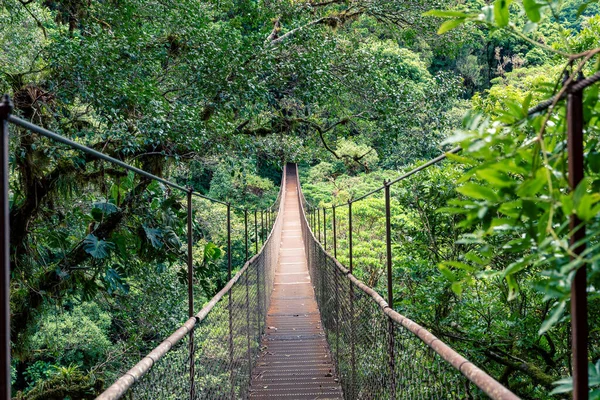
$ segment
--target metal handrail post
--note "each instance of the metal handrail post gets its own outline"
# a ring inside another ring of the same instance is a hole
[[[336,229],[337,231],[336,223],[336,219],[335,206],[332,207],[332,212],[333,236],[333,244],[334,258],[338,259],[337,258],[337,246]]]
[[[251,344],[251,337],[250,314],[249,289],[249,278],[250,270],[248,269],[245,273],[246,304],[246,316],[247,338],[247,347],[248,371],[250,382],[252,378],[252,367]],[[248,210],[244,208],[244,223],[245,245],[245,262],[247,262],[249,258],[248,233]]]
[[[350,331],[351,339],[350,337],[351,351],[351,398],[355,398],[356,370],[355,340],[354,323],[354,289],[353,284],[351,281],[349,285],[350,309]],[[352,201],[348,200],[349,238],[349,271],[351,275],[353,272],[353,253],[352,232],[353,228],[352,219]]]
[[[259,246],[258,230],[257,217],[257,210],[254,210],[254,225],[255,243],[255,254],[258,254]]]
[[[571,285],[571,318],[572,340],[573,370],[573,400],[587,400],[589,396],[588,379],[588,353],[587,288],[586,267],[584,263],[576,272]],[[567,125],[568,173],[571,190],[575,190],[584,177],[583,108],[583,95],[582,90],[574,91],[569,90],[567,97]],[[580,255],[585,249],[585,243],[581,243],[585,237],[585,226],[580,226],[582,221],[573,213],[570,218],[570,230],[572,234],[570,240],[571,247],[580,242],[574,249],[574,253]]]
[[[318,208],[316,209],[317,227],[318,241],[321,242],[321,227],[320,212],[320,208]]]
[[[235,398],[235,388],[234,375],[233,360],[234,356],[233,329],[233,305],[232,290],[228,290],[228,306],[229,328],[229,354],[230,376],[230,398]],[[231,250],[232,252],[231,239],[231,204],[227,202],[227,251],[228,283],[232,277],[232,257]]]
[[[0,103],[0,133],[2,136],[0,139],[0,161],[1,175],[0,192],[2,209],[0,212],[0,228],[2,232],[0,247],[0,321],[0,398],[11,399],[11,380],[10,325],[10,235],[9,224],[10,220],[9,197],[9,143],[8,118],[12,112],[13,107],[8,95],[5,95]]]
[[[326,216],[326,209],[327,208],[323,207],[323,233],[324,241],[323,243],[325,251],[327,248],[327,242],[326,225],[326,221],[327,223]]]
[[[265,239],[265,223],[264,210],[261,210],[261,245],[264,245]]]
[[[393,287],[392,264],[391,230],[391,209],[390,186],[388,181],[384,181],[385,207],[386,244],[387,278],[388,305],[393,309]],[[392,320],[388,316],[388,357],[390,372],[390,400],[396,400],[395,368],[394,347],[394,325]]]
[[[192,219],[192,195],[193,191],[190,186],[187,193],[187,267],[188,289],[188,317],[190,318],[194,316],[194,304],[193,281],[193,242]],[[194,351],[194,332],[192,329],[189,333],[189,358],[190,380],[190,391],[189,395],[191,400],[195,398],[195,374]]]

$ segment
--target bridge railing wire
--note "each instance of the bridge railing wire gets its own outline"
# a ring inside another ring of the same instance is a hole
[[[127,394],[127,398],[136,399],[230,399],[247,397],[252,371],[258,357],[261,337],[265,329],[265,319],[269,304],[281,241],[282,221],[285,191],[285,166],[280,191],[269,218],[273,218],[273,226],[262,247],[209,303],[204,306],[201,311],[189,319],[186,323],[119,379],[100,396],[99,400],[117,399]]]
[[[358,279],[324,248],[311,229],[311,225],[318,228],[326,225],[319,222],[319,216],[306,210],[312,210],[299,187],[298,195],[301,206],[301,223],[303,238],[306,248],[309,269],[324,328],[343,390],[345,399],[394,399],[399,398],[430,399],[470,399],[485,398],[484,393],[494,399],[519,399],[514,394],[419,325],[393,310],[381,296]],[[413,170],[404,176],[409,176],[419,171]],[[439,157],[428,166],[444,158]]]
[[[2,240],[2,257],[4,270],[9,272],[9,223],[8,147],[9,123],[87,154],[92,158],[113,164],[133,173],[185,193],[187,197],[187,270],[188,320],[97,398],[104,399],[117,399],[125,395],[129,398],[166,399],[179,399],[183,398],[206,399],[246,397],[253,365],[256,361],[266,313],[269,304],[279,249],[282,225],[280,209],[283,205],[282,198],[285,194],[285,166],[278,196],[273,205],[264,210],[250,210],[234,206],[230,203],[203,195],[170,180],[160,177],[12,115],[12,105],[7,95],[0,102],[0,116],[2,139],[2,201],[4,209],[1,215],[5,233]],[[193,196],[226,208],[228,284],[196,314],[194,305],[194,292],[193,225],[194,213]],[[232,278],[232,235],[240,235],[240,229],[232,229],[232,211],[243,218],[243,235],[244,249],[236,253],[245,252],[245,265]],[[2,299],[2,325],[8,333],[10,311],[8,299],[9,281],[4,279],[1,289]],[[10,370],[10,351],[2,351],[1,367]],[[4,379],[0,379],[2,390],[10,387]],[[7,333],[3,338],[2,346],[11,342]]]
[[[514,394],[417,324],[393,310],[392,264],[390,229],[390,186],[447,158],[448,153],[458,153],[462,148],[456,147],[447,152],[365,194],[344,203],[324,208],[309,205],[300,189],[299,196],[302,207],[302,225],[310,271],[328,340],[332,350],[346,398],[396,398],[401,392],[403,397],[410,393],[411,398],[479,398],[484,393],[494,399],[517,399]],[[352,204],[381,191],[385,192],[386,231],[387,301],[353,276]],[[583,122],[582,90],[600,81],[600,71],[587,78],[566,77],[563,89],[556,95],[527,110],[523,119],[552,108],[561,100],[567,98],[567,107],[570,187],[574,189],[583,177]],[[586,274],[585,267],[578,270],[572,286],[572,329],[579,333],[572,346],[575,369],[575,395],[587,393],[587,355]],[[347,218],[348,270],[336,260],[337,256],[336,209],[339,218]],[[585,236],[585,229],[579,229],[571,240],[572,245]],[[328,225],[330,230],[329,248],[333,250],[333,258],[327,251]],[[582,222],[572,215],[571,226],[579,226]],[[348,215],[340,215],[340,207],[348,206]],[[329,225],[326,215],[331,215]]]

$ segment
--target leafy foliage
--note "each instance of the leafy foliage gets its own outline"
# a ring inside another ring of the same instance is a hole
[[[548,116],[525,117],[526,108],[551,95],[564,69],[564,56],[600,47],[598,4],[582,0],[513,2],[470,0],[445,4],[449,9],[425,12],[440,5],[428,0],[408,2],[392,0],[260,3],[224,1],[160,3],[155,1],[95,2],[26,1],[6,0],[0,4],[0,91],[11,93],[19,116],[208,196],[252,209],[265,209],[275,200],[282,161],[299,161],[307,167],[304,188],[309,198],[322,205],[347,202],[455,143],[464,147],[452,164],[433,169],[393,189],[395,306],[452,343],[524,397],[545,398],[558,377],[568,375],[568,332],[565,313],[571,272],[585,263],[590,268],[590,287],[597,288],[596,232],[598,223],[598,89],[586,90],[586,166],[589,179],[573,192],[564,184],[564,107],[559,103]],[[15,389],[27,398],[92,396],[186,319],[187,203],[183,194],[19,129],[11,129],[11,299]],[[223,287],[227,280],[225,207],[193,198],[194,301],[199,306]],[[358,276],[383,291],[383,203],[379,198],[356,203],[356,263]],[[570,262],[566,218],[573,213],[588,222],[588,250],[583,261]],[[245,262],[244,214],[232,212],[234,269]],[[344,261],[347,236],[342,217],[339,232],[340,259]],[[582,72],[596,72],[594,53]],[[591,294],[591,321],[599,311]],[[250,248],[261,241],[250,229]],[[464,127],[453,135],[467,109]],[[217,386],[221,377],[205,377]]]

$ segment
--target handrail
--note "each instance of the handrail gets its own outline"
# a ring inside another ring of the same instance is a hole
[[[88,154],[94,157],[122,167],[141,176],[157,181],[186,193],[191,191],[193,195],[219,204],[226,205],[230,204],[234,208],[240,210],[246,210],[245,208],[237,207],[228,202],[210,197],[197,192],[161,177],[155,175],[117,159],[106,154],[76,142],[63,136],[11,114],[9,113],[7,121],[15,125],[36,133],[63,144]],[[275,203],[268,208],[270,209],[273,207]]]
[[[458,353],[423,327],[392,309],[386,301],[373,289],[369,287],[357,278],[335,258],[327,252],[311,230],[305,213],[303,201],[304,197],[300,184],[298,184],[298,195],[301,208],[301,224],[305,225],[310,235],[309,239],[318,246],[318,249],[334,262],[337,269],[356,287],[372,298],[374,303],[378,305],[382,312],[395,322],[401,325],[417,337],[437,354],[494,400],[520,400],[517,396],[471,362]]]
[[[262,255],[266,247],[273,240],[273,236],[278,225],[283,217],[283,212],[285,205],[285,201],[281,201],[285,194],[286,174],[286,167],[284,164],[281,182],[283,190],[280,187],[280,193],[278,197],[279,203],[279,212],[274,222],[273,227],[258,253],[251,257],[227,284],[194,316],[190,318],[178,329],[170,336],[162,342],[100,395],[95,399],[100,400],[115,400],[120,398],[131,389],[133,385],[149,372],[154,365],[167,354],[170,349],[184,338],[188,334],[192,332],[209,314],[217,304],[232,288],[247,271],[249,267]]]
[[[3,235],[2,246],[3,251],[2,264],[4,271],[9,271],[9,230],[8,216],[9,212],[8,158],[8,125],[12,124],[83,152],[95,158],[114,164],[145,178],[156,181],[187,194],[188,210],[188,263],[188,298],[190,318],[178,329],[111,386],[100,398],[118,398],[143,376],[176,344],[189,334],[191,344],[193,345],[193,329],[206,317],[219,301],[238,281],[241,275],[247,272],[249,267],[261,257],[267,245],[273,241],[272,235],[281,222],[279,214],[272,222],[272,214],[268,215],[267,224],[273,223],[267,238],[262,240],[261,250],[246,262],[242,268],[198,313],[193,316],[193,299],[192,274],[193,262],[191,242],[192,210],[191,197],[195,196],[219,204],[227,206],[228,222],[228,268],[231,272],[230,209],[242,210],[245,215],[246,258],[248,254],[248,224],[247,215],[248,209],[235,206],[228,202],[209,197],[162,177],[158,176],[113,157],[67,138],[16,116],[12,115],[13,106],[8,96],[4,95],[0,101],[1,145],[3,178],[2,195],[4,212],[2,212],[2,224],[7,233]],[[9,279],[5,279],[0,288],[2,295],[2,310],[8,310],[2,313],[2,327],[8,327],[10,314],[8,297],[9,287]],[[284,165],[279,193],[273,204],[267,208],[272,213],[275,206],[284,207],[282,200],[284,193],[286,170]],[[2,352],[7,354],[1,359],[0,370],[10,366],[10,352]],[[1,375],[0,382],[2,394],[9,385]],[[10,339],[7,331],[2,337],[2,345],[8,345]],[[190,379],[192,394],[194,389],[193,375]],[[264,228],[264,221],[261,226],[261,233]],[[193,364],[189,368],[193,372]],[[250,346],[250,337],[247,342]],[[256,241],[258,248],[258,237]],[[267,281],[263,279],[266,286]],[[265,304],[269,303],[267,298]]]

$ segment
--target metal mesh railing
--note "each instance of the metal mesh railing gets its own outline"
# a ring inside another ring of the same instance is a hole
[[[300,189],[301,217],[302,234],[306,248],[309,269],[326,335],[346,399],[476,399],[490,397],[496,399],[519,399],[514,394],[454,351],[422,327],[391,309],[385,300],[373,290],[354,277],[351,273],[324,249],[311,230],[305,213],[307,203]]]
[[[284,167],[280,193],[268,216],[267,226],[272,223],[273,227],[262,248],[198,314],[188,320],[183,326],[125,374],[98,398],[104,400],[125,397],[129,399],[230,399],[247,397],[251,374],[259,352],[261,336],[265,329],[264,323],[273,287],[274,269],[277,264],[283,223],[281,210],[284,205],[286,171]]]

